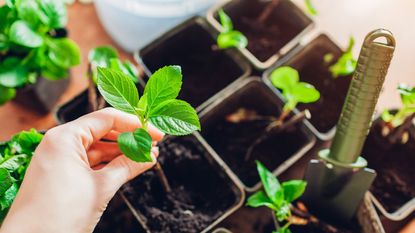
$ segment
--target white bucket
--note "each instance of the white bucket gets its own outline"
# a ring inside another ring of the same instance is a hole
[[[204,14],[207,9],[219,0],[95,0],[95,4],[99,18],[104,27],[107,32],[118,45],[129,52],[133,52],[141,48],[149,43],[168,30],[187,19],[198,14]]]

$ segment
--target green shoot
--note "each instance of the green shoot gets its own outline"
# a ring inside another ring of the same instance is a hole
[[[230,18],[223,10],[224,9],[220,9],[218,12],[223,31],[218,35],[217,40],[217,44],[219,48],[219,49],[236,48],[244,48],[247,46],[248,42],[247,38],[239,31],[234,30],[233,28],[233,24]]]
[[[307,183],[302,180],[291,180],[286,182],[280,183],[276,177],[261,163],[257,160],[257,168],[261,181],[263,185],[263,190],[257,192],[250,196],[247,201],[246,205],[254,208],[264,206],[274,211],[276,217],[279,223],[284,223],[281,228],[274,232],[282,233],[286,233],[291,232],[288,227],[293,224],[292,211],[292,202],[298,199],[304,193]]]
[[[353,74],[356,68],[357,63],[356,59],[354,59],[352,51],[355,43],[354,37],[350,37],[349,42],[348,48],[347,49],[339,58],[336,63],[330,66],[329,70],[334,78],[336,78],[340,76],[347,76]],[[324,60],[327,64],[331,62],[333,58],[333,54],[327,54],[324,56]]]
[[[318,13],[312,1],[310,0],[304,0],[305,5],[307,10],[310,15],[315,16],[318,14]]]

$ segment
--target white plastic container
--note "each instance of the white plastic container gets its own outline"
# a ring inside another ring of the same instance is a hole
[[[131,52],[138,50],[165,32],[187,19],[198,14],[205,14],[209,7],[219,0],[95,0],[95,4],[99,18],[104,27],[107,32],[116,43],[126,51]]]

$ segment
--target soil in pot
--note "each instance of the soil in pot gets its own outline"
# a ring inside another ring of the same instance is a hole
[[[115,195],[113,199],[110,202],[99,222],[94,230],[94,233],[145,233],[144,229],[141,226],[137,220],[133,215],[131,211],[126,205],[125,203],[119,195]]]
[[[294,5],[285,0],[281,0],[279,4],[265,22],[261,23],[258,22],[258,17],[270,3],[272,1],[250,0],[239,0],[224,7],[224,9],[231,18],[235,29],[240,31],[247,37],[249,42],[247,48],[257,59],[263,62],[267,60],[272,56],[278,53],[280,49],[284,47],[289,42],[304,30],[312,22],[306,18]]]
[[[351,76],[333,78],[333,77],[329,70],[330,66],[335,63],[342,53],[341,49],[325,35],[320,35],[294,57],[288,61],[285,65],[291,66],[298,70],[302,81],[307,82],[315,86],[317,90],[319,90],[321,95],[319,100],[316,102],[308,104],[299,104],[297,108],[300,110],[309,109],[311,113],[312,117],[309,121],[319,132],[326,133],[332,129],[337,123],[341,113],[343,104],[352,78]],[[328,63],[324,62],[324,56],[329,53],[333,55],[332,62]]]
[[[172,192],[168,194],[164,193],[158,178],[153,170],[148,171],[124,186],[123,190],[127,198],[143,217],[146,224],[151,232],[176,233],[184,232],[189,233],[195,233],[201,231],[216,220],[238,201],[241,194],[236,190],[234,185],[217,164],[213,164],[211,157],[199,142],[192,136],[177,138],[169,138],[160,143],[160,155],[158,159],[164,170],[172,188]]]
[[[269,209],[265,207],[253,208],[243,206],[239,209],[219,224],[219,226],[227,229],[234,233],[271,233],[275,228],[273,213]]]
[[[140,55],[144,64],[152,72],[156,71],[157,69],[166,65],[176,64],[182,66],[183,78],[183,85],[180,93],[179,98],[187,101],[193,106],[197,107],[245,73],[247,65],[243,62],[235,61],[228,51],[212,49],[216,43],[205,22],[198,18],[190,20],[164,36],[161,40],[157,41],[141,51]]]
[[[267,126],[279,116],[282,108],[282,103],[274,93],[265,85],[259,82],[252,82],[247,85],[223,101],[210,112],[206,117],[202,117],[202,134],[206,140],[231,169],[247,187],[252,187],[259,182],[259,177],[256,170],[256,160],[261,161],[265,166],[274,170],[303,147],[309,142],[307,136],[303,130],[300,122],[282,131],[271,131],[267,133],[264,139],[259,144],[252,148],[252,152],[247,160],[247,154],[253,143],[265,133]],[[247,115],[253,115],[240,121],[230,120],[230,116],[238,115],[238,112]]]
[[[377,176],[370,190],[377,199],[389,213],[395,212],[407,202],[415,198],[415,169],[414,171],[415,158],[414,154],[415,150],[415,138],[410,136],[406,144],[397,143],[392,145],[387,138],[382,136],[381,132],[382,128],[382,121],[378,119],[373,125],[365,144],[362,154],[367,159],[369,167],[377,171]],[[409,130],[415,131],[415,127],[413,127]]]

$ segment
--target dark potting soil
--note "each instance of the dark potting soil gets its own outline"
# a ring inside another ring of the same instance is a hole
[[[110,202],[99,222],[94,230],[94,233],[145,233],[141,226],[130,210],[126,205],[119,195],[116,195]]]
[[[153,170],[148,171],[124,186],[124,191],[127,197],[135,208],[143,215],[151,232],[176,233],[184,232],[189,233],[194,233],[199,232],[208,226],[220,216],[237,201],[236,193],[231,188],[230,179],[212,165],[207,153],[194,137],[183,137],[179,138],[169,138],[160,144],[160,153],[159,160],[168,178],[173,191],[166,195],[162,189],[161,185],[158,178]]]
[[[192,106],[197,107],[238,78],[244,74],[244,70],[224,50],[213,50],[212,48],[216,43],[214,39],[206,29],[195,21],[191,21],[188,25],[173,35],[144,50],[140,54],[144,63],[151,72],[153,72],[166,65],[179,65],[182,67],[183,79],[183,85],[180,93],[179,98],[188,101]]]
[[[227,229],[235,233],[270,233],[275,230],[275,226],[273,218],[273,214],[267,207],[252,208],[244,206],[239,209],[234,213],[219,224],[219,226]]]
[[[291,66],[299,71],[300,79],[313,85],[321,94],[320,99],[316,102],[308,104],[299,104],[297,108],[301,110],[307,109],[310,110],[312,116],[309,121],[314,125],[319,132],[326,133],[336,125],[340,116],[352,77],[348,76],[333,78],[332,74],[329,71],[329,67],[336,62],[341,55],[341,50],[335,48],[331,41],[327,41],[326,43],[313,43],[313,45],[301,53],[299,58],[287,63],[287,65]],[[323,61],[324,55],[329,53],[333,54],[333,60],[331,63],[327,64]],[[323,42],[328,39],[322,38]]]
[[[344,228],[335,226],[332,228],[322,227],[324,226],[308,223],[310,224],[299,226],[301,225],[292,225],[290,226],[290,230],[294,233],[359,233],[361,232],[356,225],[358,224],[356,223],[351,223],[350,226],[352,228]]]
[[[290,10],[285,7],[277,6],[274,11],[264,23],[258,23],[257,19],[271,1],[249,0],[238,1],[238,5],[233,8],[225,9],[226,13],[231,17],[235,29],[240,31],[247,37],[249,42],[247,48],[251,53],[261,61],[265,61],[275,54],[303,30],[308,25],[298,21],[300,21],[295,14],[289,14]],[[284,4],[282,0],[280,5]]]
[[[397,143],[393,145],[386,138],[381,135],[381,129],[380,120],[374,121],[374,123],[367,139],[362,154],[368,161],[368,167],[376,170],[377,176],[370,190],[373,194],[385,208],[389,212],[394,212],[400,208],[404,204],[414,198],[415,198],[415,171],[414,167],[415,161],[415,138],[410,136],[409,141],[405,144]],[[415,130],[413,126],[410,130]]]

